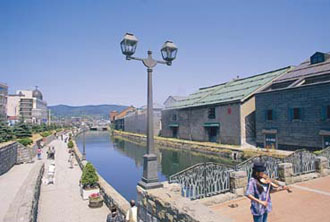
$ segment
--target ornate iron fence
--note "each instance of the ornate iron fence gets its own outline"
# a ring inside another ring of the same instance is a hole
[[[330,147],[328,147],[324,149],[320,152],[319,156],[323,156],[327,158],[328,160],[328,166],[330,169]]]
[[[230,179],[229,174],[233,169],[227,166],[211,162],[205,163],[200,163],[186,169],[173,175],[169,179],[169,183],[177,183],[181,185],[182,195],[191,199],[197,199],[206,197],[229,191],[230,187]]]
[[[246,171],[249,180],[252,174],[252,169],[254,162],[258,161],[264,163],[266,168],[266,174],[270,176],[271,178],[276,179],[278,178],[278,165],[283,162],[283,160],[279,158],[275,158],[270,156],[255,156],[237,165],[236,164],[235,170],[239,170]]]
[[[296,176],[297,175],[314,172],[315,170],[315,165],[316,155],[308,151],[301,149],[302,150],[298,150],[288,156],[284,159],[284,162],[292,163],[293,167],[293,172]]]

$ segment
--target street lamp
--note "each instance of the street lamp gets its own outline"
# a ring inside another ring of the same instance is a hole
[[[152,59],[152,51],[147,51],[148,57],[146,58],[139,58],[131,56],[135,53],[137,47],[138,39],[134,35],[130,33],[126,33],[123,39],[120,44],[122,52],[126,57],[127,60],[137,60],[142,62],[147,68],[148,80],[147,103],[147,154],[143,155],[144,160],[143,169],[143,175],[141,179],[138,184],[145,189],[150,189],[162,187],[162,185],[159,181],[158,176],[157,158],[154,152],[154,143],[153,120],[153,107],[152,84],[152,76],[153,68],[158,64],[162,64],[171,65],[176,56],[178,50],[174,43],[170,41],[166,41],[161,49],[161,53],[164,61],[160,61]]]
[[[84,121],[81,125],[83,126],[83,148],[82,161],[86,160],[85,144],[85,125]]]

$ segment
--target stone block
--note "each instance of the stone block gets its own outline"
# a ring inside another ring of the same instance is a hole
[[[233,192],[237,189],[243,188],[243,192],[247,185],[248,179],[247,180],[247,175],[245,171],[233,171],[231,172],[230,173],[230,188],[231,192]]]
[[[322,156],[320,156],[316,158],[315,163],[316,172],[317,172],[322,176],[327,176],[327,171],[328,165],[329,163],[327,158]]]
[[[279,178],[282,182],[283,181],[288,184],[292,184],[293,183],[293,179],[292,178],[294,174],[293,172],[293,168],[292,163],[280,163],[278,169]]]

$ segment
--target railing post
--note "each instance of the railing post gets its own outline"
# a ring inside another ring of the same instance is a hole
[[[291,163],[280,163],[278,167],[278,171],[279,179],[287,184],[292,184],[293,182],[293,174],[294,176],[293,169],[293,164]]]
[[[232,171],[229,173],[230,181],[230,191],[235,194],[241,196],[243,196],[248,182],[247,174],[246,171]]]
[[[322,176],[327,176],[328,174],[328,159],[326,157],[320,156],[316,158],[315,165],[316,172],[320,174]]]

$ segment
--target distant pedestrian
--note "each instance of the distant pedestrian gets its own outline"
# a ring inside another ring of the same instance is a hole
[[[131,207],[128,211],[126,215],[126,222],[137,222],[137,207],[135,206],[135,202],[136,201],[132,200],[130,202]]]
[[[40,161],[41,158],[41,152],[42,152],[41,148],[38,148],[37,151],[37,156]]]
[[[110,212],[107,216],[106,222],[123,222],[122,218],[118,215],[117,209],[115,206],[111,208],[111,214]]]
[[[71,168],[73,168],[73,160],[74,156],[73,152],[71,152],[69,158],[68,163],[69,161],[70,167]]]

